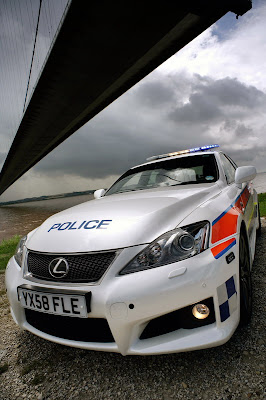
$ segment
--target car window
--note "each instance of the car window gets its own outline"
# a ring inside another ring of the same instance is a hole
[[[218,171],[216,161],[213,154],[202,154],[204,155],[199,155],[184,157],[180,157],[173,159],[168,159],[144,165],[139,167],[133,168],[122,175],[106,193],[105,195],[153,188],[157,187],[181,185],[191,184],[210,183],[215,182],[218,178]]]
[[[128,180],[124,182],[124,188],[129,188],[133,186],[133,187],[139,184],[139,181],[141,177],[141,173],[137,173],[137,174],[131,176]]]
[[[225,155],[226,157],[231,163],[235,168],[236,170],[238,168],[237,164],[227,155]]]
[[[220,153],[220,156],[224,170],[226,177],[228,185],[229,184],[233,183],[235,180],[235,172],[236,168],[224,154]]]

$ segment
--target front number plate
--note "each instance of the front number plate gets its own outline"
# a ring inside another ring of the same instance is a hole
[[[86,318],[88,313],[87,312],[86,301],[85,296],[81,295],[71,294],[63,294],[46,292],[42,292],[18,287],[18,297],[22,307],[41,312],[60,315],[69,316],[73,316],[77,317]]]

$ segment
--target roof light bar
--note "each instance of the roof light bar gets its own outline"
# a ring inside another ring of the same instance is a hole
[[[219,145],[217,144],[214,144],[210,145],[199,147],[183,150],[170,153],[162,154],[163,155],[158,155],[147,158],[147,161],[150,161],[159,159],[169,157],[186,154],[191,153],[199,152],[215,148],[219,147]]]

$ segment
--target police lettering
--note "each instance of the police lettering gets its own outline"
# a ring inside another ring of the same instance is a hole
[[[96,229],[105,229],[109,226],[112,221],[113,220],[92,220],[86,221],[86,220],[81,222],[75,221],[74,222],[70,221],[65,222],[61,223],[56,223],[47,231],[49,232],[53,230],[63,231],[68,230],[76,230],[83,229],[87,230]]]

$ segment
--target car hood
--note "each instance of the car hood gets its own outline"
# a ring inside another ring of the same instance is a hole
[[[203,203],[220,192],[218,184],[197,184],[178,187],[159,188],[111,195],[99,199],[86,202],[61,212],[47,219],[30,237],[26,245],[31,250],[55,253],[64,253],[97,251],[122,248],[151,242],[164,233],[173,229],[182,223],[187,216]]]

